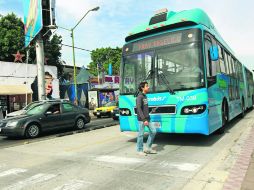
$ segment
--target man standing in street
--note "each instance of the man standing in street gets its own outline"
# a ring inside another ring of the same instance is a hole
[[[153,154],[157,154],[155,150],[152,150],[152,146],[156,133],[156,128],[152,125],[150,123],[150,118],[149,113],[148,102],[146,94],[148,93],[149,89],[148,83],[146,82],[141,82],[139,85],[139,93],[136,99],[137,114],[139,129],[137,140],[137,150],[139,155]],[[144,131],[146,126],[148,127],[149,131],[149,135],[146,145],[147,143],[147,148],[144,152],[143,147],[143,141]]]

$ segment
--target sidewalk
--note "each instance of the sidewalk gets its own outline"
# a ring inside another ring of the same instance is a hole
[[[229,175],[223,186],[223,190],[239,190],[237,189],[246,190],[253,190],[254,188],[254,127],[252,127],[251,131],[248,137],[245,141],[244,145],[233,167],[232,167]]]
[[[249,190],[254,189],[254,153],[252,153],[251,159],[246,175],[245,174],[244,180],[241,187],[241,190]]]

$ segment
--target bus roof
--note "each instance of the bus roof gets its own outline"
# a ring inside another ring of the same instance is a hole
[[[233,54],[233,52],[217,31],[214,25],[208,15],[201,9],[196,9],[186,10],[178,12],[168,11],[164,9],[160,12],[156,13],[150,20],[150,21],[144,24],[138,26],[132,30],[126,38],[126,42],[136,39],[140,37],[146,36],[150,34],[154,34],[158,32],[168,30],[166,31],[174,30],[185,27],[198,25],[208,31],[216,37],[222,44],[224,46]]]

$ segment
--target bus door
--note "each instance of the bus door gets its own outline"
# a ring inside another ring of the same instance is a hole
[[[221,109],[221,101],[219,96],[218,98],[218,92],[219,88],[216,84],[217,78],[216,80],[217,70],[217,62],[211,60],[210,53],[210,47],[212,47],[213,43],[212,44],[212,39],[211,35],[207,34],[206,33],[205,42],[205,49],[206,67],[207,85],[208,89],[208,93],[209,111],[209,121],[210,131],[213,131],[217,129],[221,122],[220,115],[217,111]]]

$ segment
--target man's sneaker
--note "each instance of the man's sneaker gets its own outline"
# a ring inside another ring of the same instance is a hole
[[[157,154],[157,151],[156,150],[148,149],[144,152],[147,154]]]
[[[145,152],[141,151],[137,153],[139,154],[137,155],[143,156],[147,156],[147,154]]]

